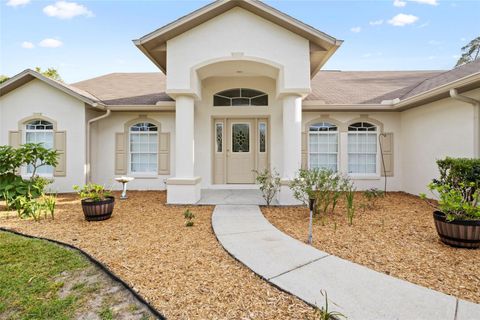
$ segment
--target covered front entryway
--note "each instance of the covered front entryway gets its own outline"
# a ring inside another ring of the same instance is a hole
[[[255,171],[261,171],[269,167],[268,119],[264,118],[215,118],[213,123],[215,142],[213,145],[213,180],[214,184],[251,184],[255,183]]]

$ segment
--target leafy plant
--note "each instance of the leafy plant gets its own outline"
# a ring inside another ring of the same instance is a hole
[[[36,221],[40,220],[40,216],[42,211],[42,205],[37,199],[33,199],[26,196],[18,196],[15,200],[15,205],[18,215],[21,219],[32,218]]]
[[[345,198],[346,202],[347,216],[348,224],[351,225],[353,224],[353,219],[355,215],[355,211],[356,209],[354,203],[354,198],[356,189],[355,188],[351,182],[352,181],[348,181],[348,183],[345,183],[344,188]]]
[[[184,211],[185,225],[187,227],[192,227],[194,225],[194,221],[195,215],[188,209]]]
[[[280,189],[280,183],[281,181],[280,176],[276,170],[271,171],[268,169],[263,170],[265,171],[259,172],[255,170],[254,171],[256,174],[256,180],[259,185],[260,183],[260,189],[264,198],[266,202],[267,206],[269,206],[279,191]]]
[[[8,194],[8,201],[12,201],[18,196],[26,196],[31,198],[35,198],[43,194],[46,186],[53,181],[37,176],[36,173],[38,168],[45,165],[49,165],[53,166],[57,165],[57,151],[51,150],[45,148],[39,144],[23,144],[18,150],[8,146],[0,146],[0,197],[4,197]],[[20,169],[24,165],[31,165],[34,169],[30,178],[25,180],[19,175]]]
[[[435,209],[445,214],[447,221],[462,220],[480,220],[480,191],[478,188],[479,185],[472,182],[468,184],[462,183],[458,184],[461,188],[454,188],[447,184],[441,185],[433,182],[428,185],[428,187],[431,191],[437,193],[439,198],[438,203],[435,203],[429,200],[424,193],[419,196]]]
[[[427,186],[433,195],[439,197],[438,204],[429,200],[423,192],[420,197],[437,210],[443,212],[446,216],[447,221],[460,220],[475,220],[480,219],[480,203],[479,205],[480,192],[479,188],[480,184],[480,159],[454,158],[447,157],[446,159],[438,160],[437,163],[440,175],[439,179],[435,179]]]
[[[43,166],[55,166],[59,163],[57,159],[58,155],[57,151],[45,148],[40,144],[32,143],[28,143],[21,146],[19,150],[22,154],[23,159],[23,163],[33,166],[31,177],[35,177],[38,169]]]
[[[50,214],[51,218],[54,219],[55,215],[54,216],[56,205],[56,200],[57,202],[56,196],[52,195],[48,195],[50,196],[43,196],[41,200],[42,200],[42,204],[45,211],[45,219],[47,215],[47,213]]]
[[[24,162],[23,159],[22,154],[15,149],[10,146],[0,146],[0,176],[11,174],[16,174],[16,172]]]
[[[459,189],[465,197],[467,193],[472,193],[471,187],[472,189],[471,183],[480,184],[480,159],[454,158],[447,157],[446,159],[436,161],[439,170],[440,176],[438,179],[433,179],[433,183],[437,185],[448,185],[452,188]]]
[[[301,169],[299,172],[298,177],[291,182],[290,186],[296,199],[308,205],[310,198],[315,199],[315,213],[318,214],[322,213],[326,214],[329,210],[333,211],[337,204],[337,202],[343,191],[344,186],[349,180],[348,178],[340,174],[327,169],[313,169],[307,170]]]
[[[315,318],[318,320],[339,320],[337,319],[342,318],[346,319],[346,316],[339,312],[335,311],[330,311],[329,308],[328,296],[326,291],[322,290],[321,289],[321,293],[325,298],[325,307],[320,308],[316,308],[315,314]]]
[[[98,202],[104,200],[105,200],[112,195],[111,192],[106,190],[104,186],[92,183],[85,185],[81,187],[77,185],[74,185],[73,188],[80,196],[83,200],[86,200],[94,202]]]
[[[372,189],[368,189],[363,192],[364,198],[366,199],[366,203],[365,206],[370,209],[372,209],[376,208],[377,202],[380,197],[384,196],[385,192],[381,190],[376,188],[370,188]]]

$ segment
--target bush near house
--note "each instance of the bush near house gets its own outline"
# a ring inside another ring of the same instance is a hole
[[[440,175],[439,179],[434,179],[427,187],[439,197],[438,205],[427,200],[425,194],[419,195],[436,209],[445,214],[447,221],[462,220],[480,220],[480,159],[454,158],[447,157],[446,159],[438,160],[437,163],[439,169]]]
[[[35,220],[39,219],[42,212],[50,214],[53,219],[56,198],[52,196],[45,196],[45,188],[53,181],[39,176],[38,177],[37,172],[40,167],[47,166],[57,166],[57,151],[45,148],[40,144],[29,143],[23,145],[16,149],[9,146],[0,146],[0,199],[5,199],[8,210],[16,209],[20,217],[25,218],[31,217]],[[32,172],[28,179],[24,179],[20,174],[22,166],[31,166]]]

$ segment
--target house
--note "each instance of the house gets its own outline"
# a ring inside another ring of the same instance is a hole
[[[251,0],[214,2],[138,39],[133,42],[161,71],[157,73],[114,73],[68,85],[47,78],[31,70],[26,70],[0,85],[0,143],[16,146],[26,142],[40,142],[59,151],[61,160],[56,168],[42,168],[41,174],[55,177],[53,188],[61,192],[70,192],[73,185],[91,181],[120,189],[114,177],[125,175],[137,178],[129,184],[131,189],[167,190],[168,203],[196,203],[200,198],[202,189],[229,188],[254,188],[254,170],[276,169],[282,176],[282,188],[278,199],[281,204],[295,203],[287,184],[301,168],[325,167],[349,174],[359,189],[384,187],[384,176],[388,176],[388,189],[416,194],[425,190],[425,186],[437,173],[435,160],[446,156],[461,157],[479,157],[480,60],[449,71],[366,71],[362,72],[322,71],[322,67],[343,42],[259,1]]]

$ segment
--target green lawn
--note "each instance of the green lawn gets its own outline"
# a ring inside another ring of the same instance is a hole
[[[62,298],[58,297],[58,292],[64,284],[54,279],[61,273],[85,268],[89,265],[85,258],[75,252],[44,241],[25,238],[0,231],[0,318],[5,317],[11,319],[69,319],[73,316],[78,299],[74,293]]]
[[[77,252],[46,241],[28,238],[0,231],[0,319],[32,319],[39,320],[43,319],[54,320],[72,319],[80,317],[89,318],[96,315],[103,320],[108,320],[117,318],[128,319],[149,319],[153,318],[143,305],[139,304],[121,285],[113,281],[101,271],[90,263],[87,259]]]

